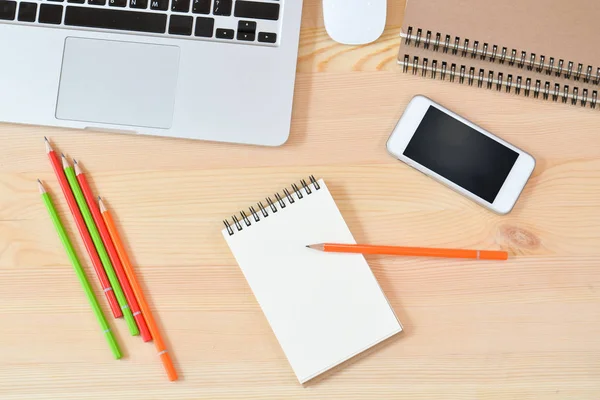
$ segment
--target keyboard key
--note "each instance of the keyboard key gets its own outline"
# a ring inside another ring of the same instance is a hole
[[[255,35],[254,33],[240,32],[238,31],[237,35],[237,39],[239,40],[246,41],[254,41],[255,39]]]
[[[200,37],[212,37],[214,29],[214,19],[205,17],[197,17],[196,19],[195,36]]]
[[[255,33],[256,31],[257,23],[253,21],[246,21],[242,20],[238,22],[238,32]]]
[[[193,5],[192,12],[198,14],[209,14],[210,12],[211,0],[193,0]],[[212,32],[211,35],[212,37]]]
[[[216,31],[216,36],[214,37],[221,39],[233,39],[234,37],[234,30],[232,29],[226,29],[218,28]]]
[[[130,8],[139,9],[146,9],[148,5],[148,0],[130,0]]]
[[[64,2],[64,0],[49,0],[47,1],[56,2]]]
[[[159,10],[164,11],[168,10],[169,6],[169,0],[151,0],[150,3],[150,8],[153,10]]]
[[[18,21],[29,22],[35,22],[36,18],[37,10],[37,3],[23,2],[19,4]]]
[[[41,4],[40,7],[40,12],[38,21],[41,23],[54,24],[60,24],[62,20],[63,6],[59,5]]]
[[[16,15],[16,7],[17,5],[15,1],[8,1],[0,0],[0,20],[14,20]]]
[[[232,0],[214,0],[214,4],[213,13],[215,15],[230,16],[232,11]]]
[[[235,17],[256,19],[275,20],[279,19],[280,4],[276,3],[266,3],[241,0],[236,1],[235,14],[234,12]]]
[[[178,35],[183,35],[190,36],[192,33],[193,17],[189,16],[171,15],[170,19],[169,30],[169,34]]]
[[[68,6],[66,12],[65,21],[65,25],[72,26],[95,28],[101,28],[119,30],[153,33],[165,33],[167,22],[167,16],[164,14],[122,10],[117,9],[95,8]]]
[[[126,7],[127,3],[127,0],[109,0],[109,6],[116,7]]]
[[[88,4],[93,5],[103,6],[106,5],[106,0],[88,0]]]
[[[172,5],[171,10],[175,12],[179,12],[188,13],[190,9],[190,0],[172,0]]]
[[[259,42],[270,43],[276,43],[277,39],[277,35],[276,33],[264,32],[260,32],[258,35],[258,40]]]
[[[85,2],[85,0],[66,0],[69,2],[67,3],[71,3],[84,4]]]

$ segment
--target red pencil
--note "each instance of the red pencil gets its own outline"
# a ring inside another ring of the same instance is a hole
[[[60,185],[76,224],[99,280],[115,318],[122,317],[122,312],[95,248],[84,221],[68,182],[64,173],[62,165],[55,152],[52,148],[47,138],[45,136],[46,150]]]
[[[74,160],[74,167],[77,179],[80,185],[87,203],[99,232],[124,293],[127,301],[130,306],[144,342],[153,340],[145,320],[122,265],[115,247],[106,226],[86,177],[81,168],[76,160]]]

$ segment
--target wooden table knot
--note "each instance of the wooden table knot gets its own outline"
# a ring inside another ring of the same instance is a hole
[[[499,243],[504,243],[508,246],[526,250],[537,250],[541,245],[541,240],[537,235],[530,231],[520,227],[509,225],[502,225],[499,229],[500,239]]]

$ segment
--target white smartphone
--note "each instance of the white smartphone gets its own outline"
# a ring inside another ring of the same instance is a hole
[[[423,96],[416,96],[410,102],[395,128],[387,143],[388,152],[410,166],[433,178],[483,206],[500,214],[505,214],[512,210],[524,187],[535,167],[535,160],[531,155],[512,145],[427,98]]]

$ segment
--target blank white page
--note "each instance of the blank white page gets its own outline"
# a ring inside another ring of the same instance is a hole
[[[299,381],[303,383],[403,330],[366,261],[362,255],[325,253],[306,248],[306,245],[328,242],[356,243],[324,182],[320,179],[318,191],[311,184],[312,194],[307,194],[302,188],[303,199],[293,194],[293,205],[283,196],[287,206],[274,213],[269,209],[269,216],[265,218],[259,213],[261,221],[257,222],[250,215],[251,227],[241,222],[243,228],[240,232],[233,226],[233,236],[225,229],[223,234]]]

